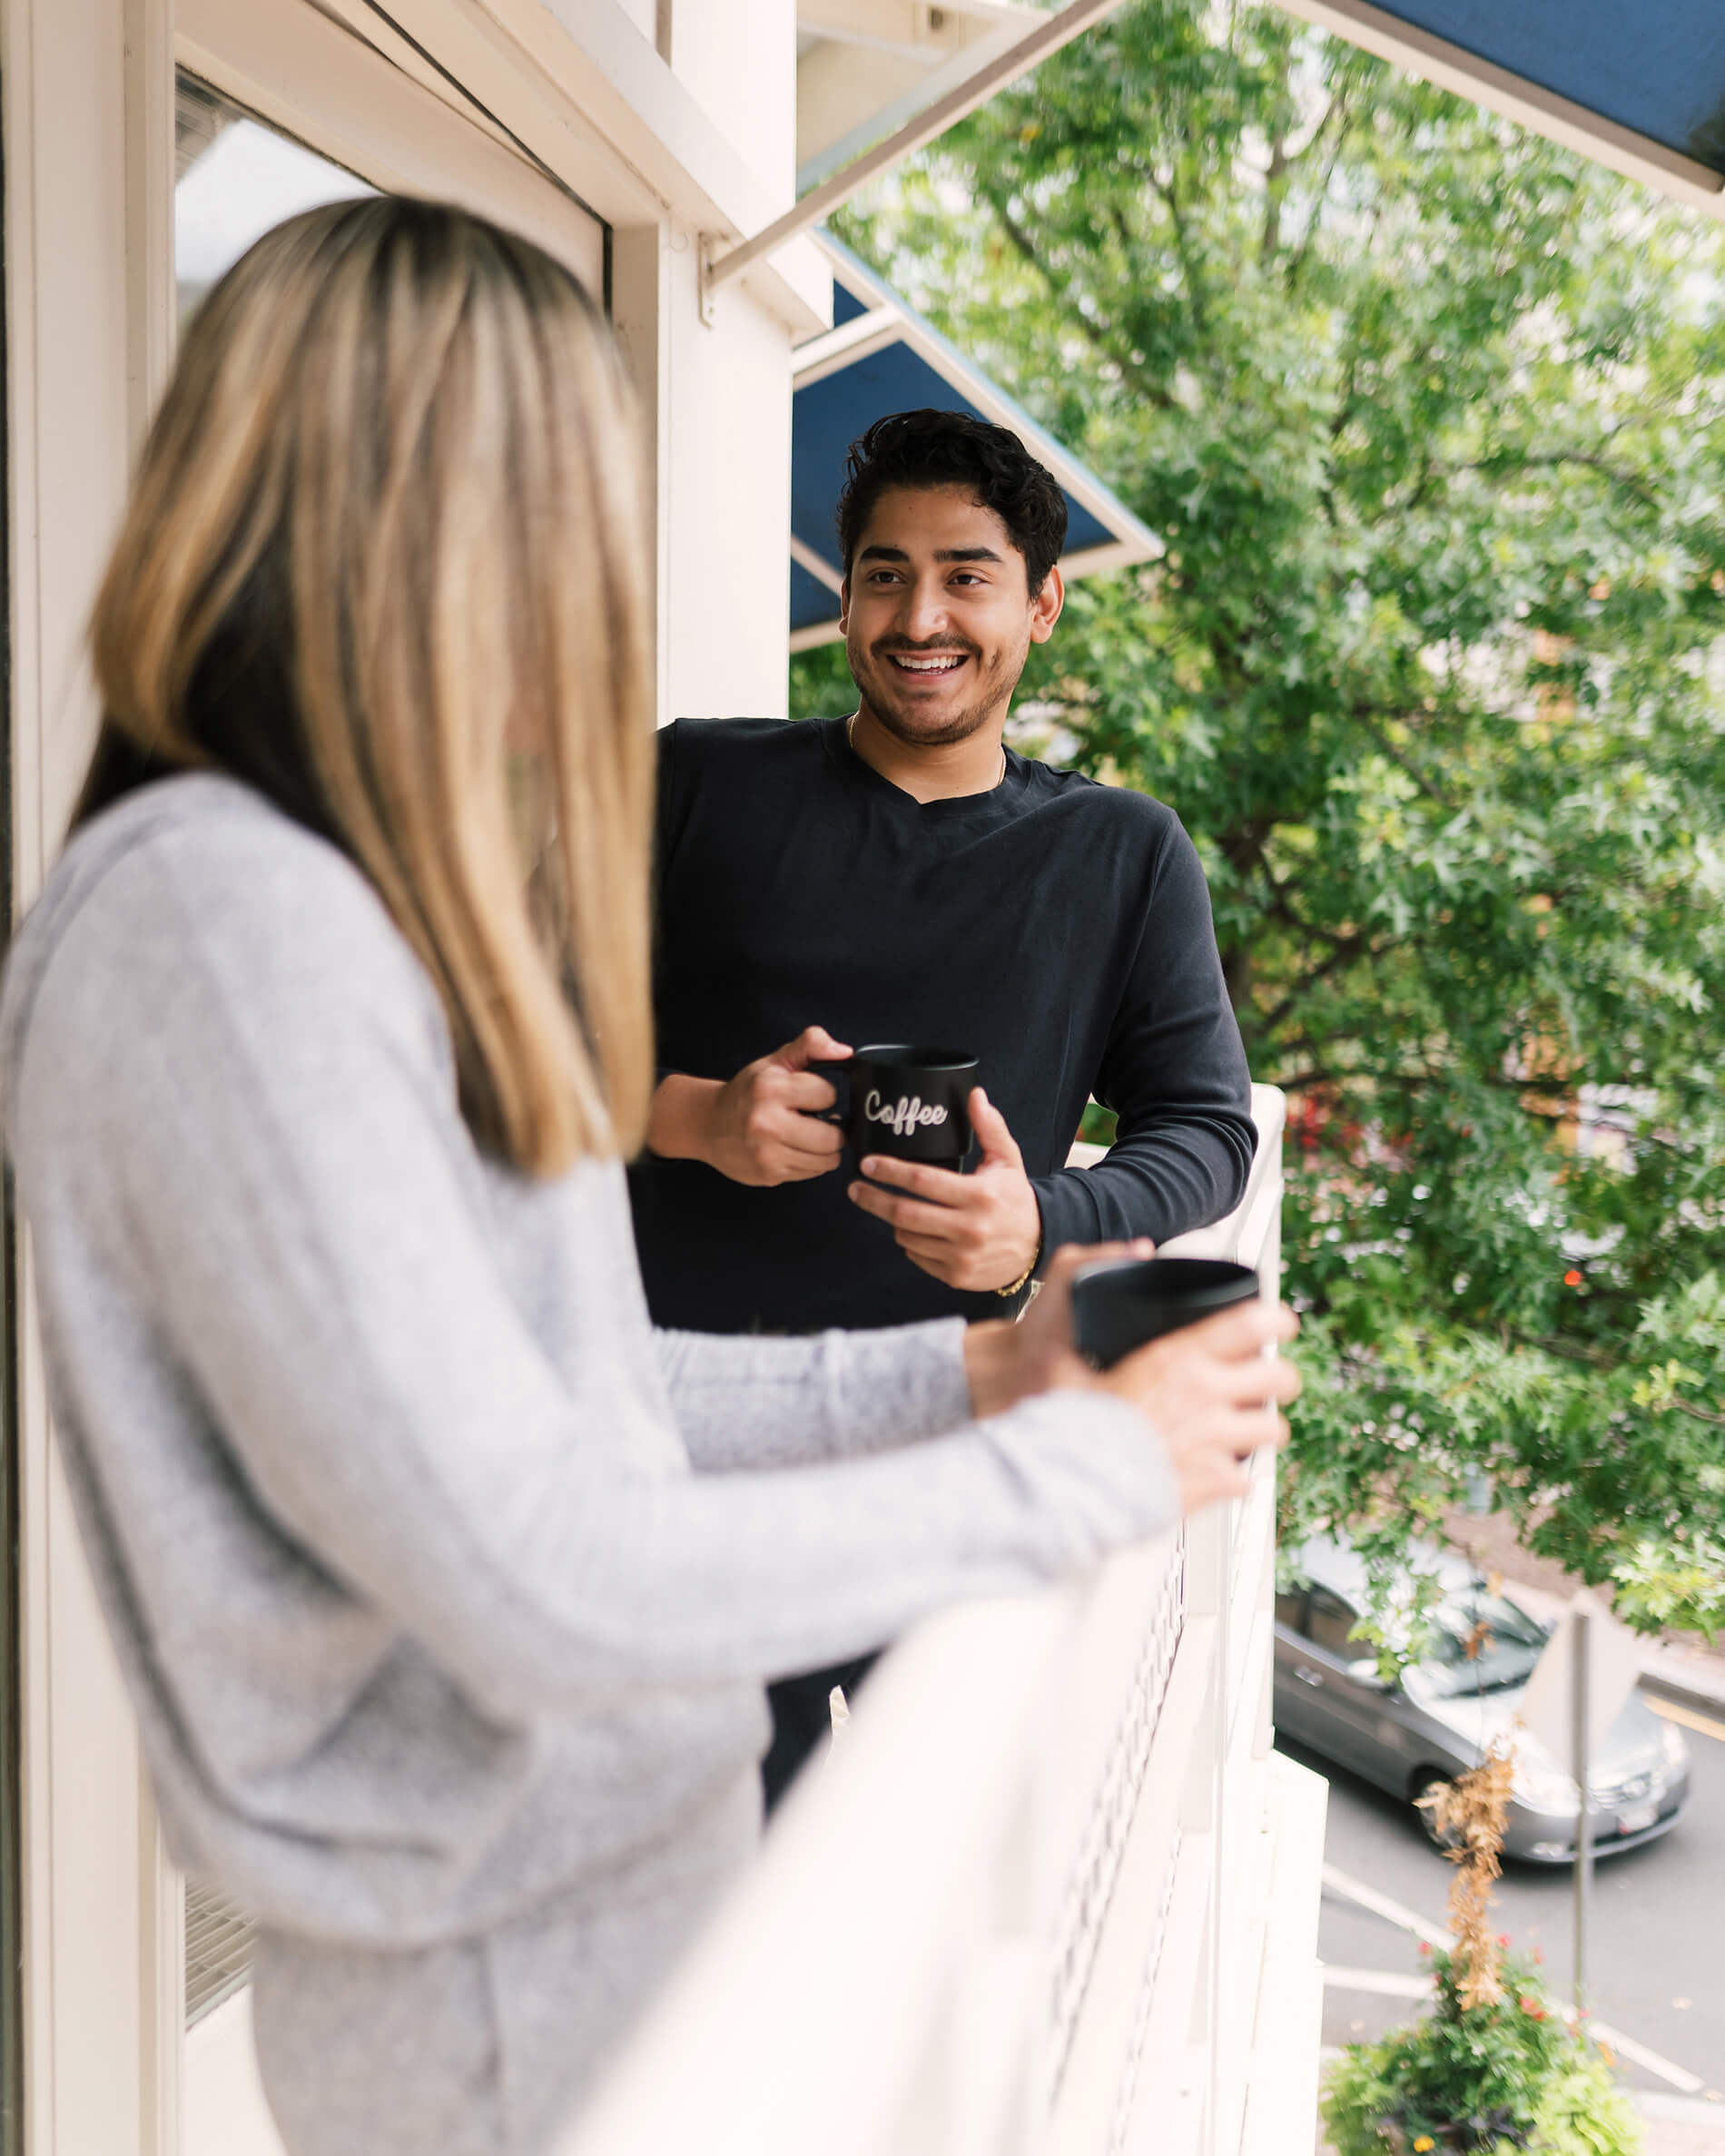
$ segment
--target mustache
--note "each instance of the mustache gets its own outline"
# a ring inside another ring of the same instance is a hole
[[[902,637],[889,637],[879,640],[870,646],[871,656],[883,656],[895,655],[929,656],[959,655],[981,658],[981,649],[966,640],[951,637],[918,644]]]

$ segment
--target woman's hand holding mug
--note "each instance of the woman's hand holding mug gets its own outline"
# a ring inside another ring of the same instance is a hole
[[[1183,1512],[1245,1493],[1249,1486],[1246,1460],[1260,1447],[1285,1445],[1289,1427],[1281,1408],[1298,1396],[1301,1381],[1294,1366],[1264,1352],[1294,1337],[1298,1323],[1286,1306],[1253,1299],[1149,1342],[1099,1373],[1073,1348],[1070,1295],[1074,1275],[1101,1259],[1149,1257],[1152,1245],[1140,1242],[1060,1249],[1050,1265],[1040,1293],[1020,1322],[1000,1321],[973,1325],[967,1335],[966,1353],[974,1411],[981,1418],[1040,1392],[1060,1388],[1110,1392],[1142,1413],[1165,1449],[1178,1488]]]

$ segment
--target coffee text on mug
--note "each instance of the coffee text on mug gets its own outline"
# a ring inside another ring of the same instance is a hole
[[[878,1091],[871,1089],[865,1097],[864,1113],[867,1119],[883,1124],[901,1137],[917,1127],[940,1126],[947,1120],[948,1111],[944,1106],[925,1105],[919,1096],[884,1102]]]

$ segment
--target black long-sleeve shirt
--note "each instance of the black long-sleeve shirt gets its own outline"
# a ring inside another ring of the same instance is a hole
[[[1160,1240],[1225,1216],[1242,1195],[1254,1146],[1247,1064],[1221,974],[1205,881],[1194,849],[1172,811],[1153,800],[1007,753],[1005,779],[991,793],[920,804],[853,753],[843,722],[683,721],[660,734],[656,1005],[660,1068],[722,1080],[816,1022],[845,1042],[920,1041],[976,1052],[982,1083],[1018,1141],[1043,1216],[1043,1248],[1138,1235]],[[764,1189],[735,1184],[705,1165],[646,1157],[630,1172],[636,1234],[650,1307],[658,1324],[723,1333],[887,1325],[948,1314],[1000,1316],[1010,1301],[949,1289],[908,1260],[888,1229],[845,1196],[854,1161],[816,1179]],[[1118,1139],[1104,1162],[1085,1172],[1063,1167],[1089,1096],[1119,1113]]]

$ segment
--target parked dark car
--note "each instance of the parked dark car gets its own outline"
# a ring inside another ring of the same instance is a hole
[[[1478,1764],[1493,1738],[1513,1731],[1523,1693],[1545,1645],[1548,1628],[1488,1583],[1464,1560],[1428,1545],[1415,1547],[1412,1569],[1437,1579],[1441,1590],[1433,1644],[1393,1682],[1380,1677],[1376,1656],[1352,1634],[1366,1605],[1365,1565],[1351,1547],[1321,1540],[1305,1545],[1291,1561],[1304,1581],[1276,1599],[1274,1713],[1277,1728],[1378,1787],[1412,1803],[1430,1787]],[[1681,1728],[1655,1714],[1637,1690],[1595,1747],[1590,1771],[1592,1846],[1601,1856],[1635,1847],[1671,1829],[1689,1798],[1689,1752]],[[1534,1863],[1570,1863],[1575,1855],[1580,1798],[1569,1769],[1524,1730],[1515,1731],[1515,1789],[1505,1837],[1505,1854]],[[1414,1815],[1431,1836],[1430,1812]]]

